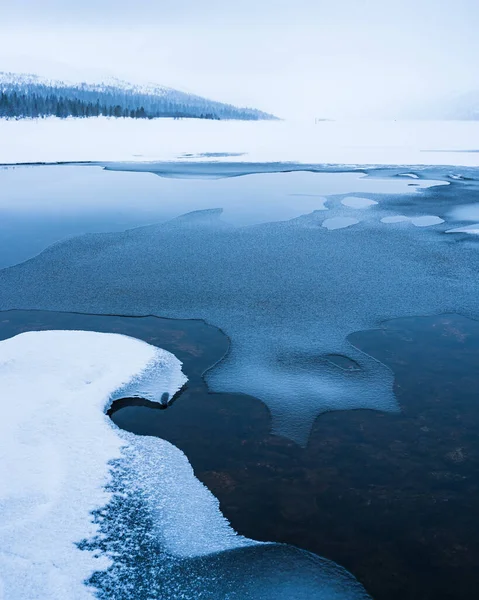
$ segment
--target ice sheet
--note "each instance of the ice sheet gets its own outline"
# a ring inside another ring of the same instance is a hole
[[[381,222],[388,224],[390,223],[394,223],[409,222],[409,217],[402,215],[398,215],[394,216],[390,216],[381,218]]]
[[[332,198],[327,212],[320,210],[291,220],[244,227],[228,226],[221,218],[221,211],[197,211],[163,224],[118,233],[83,236],[54,245],[33,260],[0,273],[0,309],[31,308],[101,313],[152,314],[176,318],[202,318],[224,330],[232,340],[231,353],[206,376],[213,390],[249,393],[265,401],[272,412],[274,430],[305,444],[313,419],[324,410],[354,408],[399,409],[392,393],[392,376],[385,367],[357,352],[344,341],[349,333],[374,326],[381,320],[401,315],[451,311],[474,313],[477,308],[475,278],[479,257],[475,249],[452,244],[452,236],[441,236],[444,227],[385,226],[380,220],[385,199],[373,210],[363,212],[361,224],[331,232],[322,227],[325,217],[342,217],[348,209]],[[360,371],[346,374],[320,357],[342,353],[358,363]],[[443,206],[443,196],[436,190],[421,201],[430,208]],[[464,196],[462,187],[443,186],[439,190]],[[410,210],[417,214],[418,206],[411,203]]]
[[[446,231],[446,233],[464,233],[468,234],[475,235],[479,234],[479,223],[478,223],[466,226],[452,229]]]
[[[237,122],[186,119],[182,120],[161,119],[147,120],[95,118],[83,119],[57,119],[52,117],[38,120],[0,120],[0,163],[75,161],[160,161],[181,159],[184,163],[201,156],[206,160],[231,161],[232,153],[237,160],[264,162],[299,162],[341,164],[450,165],[479,166],[479,153],[466,151],[475,147],[479,138],[479,122],[429,121],[348,121],[305,123],[291,121]]]

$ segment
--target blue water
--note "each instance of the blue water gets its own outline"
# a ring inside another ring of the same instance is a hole
[[[350,173],[302,171],[291,165],[247,166],[190,163],[134,166],[142,172],[134,172],[131,165],[67,166],[0,169],[0,267],[11,267],[0,271],[0,309],[41,309],[103,314],[154,315],[183,319],[200,318],[222,329],[232,341],[228,356],[206,373],[210,390],[250,394],[264,401],[271,411],[273,431],[305,446],[315,416],[325,411],[359,408],[396,412],[400,409],[393,393],[393,374],[386,366],[352,346],[346,339],[351,333],[376,326],[381,320],[402,316],[454,312],[479,317],[476,282],[479,263],[478,237],[444,233],[459,224],[452,208],[476,203],[478,187],[474,178],[452,181],[446,168],[418,171],[419,178],[401,177],[411,169],[385,169]],[[146,556],[124,553],[113,569],[95,574],[91,582],[107,597],[117,597],[115,574],[124,559],[139,559],[127,574],[142,578],[143,567],[148,568],[148,585],[140,590],[145,598],[156,588],[175,598],[180,591],[188,597],[292,597],[366,598],[363,588],[336,565],[290,547],[274,545],[177,562],[155,553],[155,540]],[[380,219],[398,215],[439,217],[445,221],[431,227],[415,227],[410,221],[386,225]],[[369,208],[355,209],[342,204],[349,194],[376,201]],[[114,509],[107,527],[130,514]],[[131,529],[133,544],[141,538],[141,530]],[[110,540],[116,549],[124,528]],[[346,227],[328,230],[329,221]],[[176,582],[179,588],[165,587],[165,581]]]
[[[161,177],[153,172],[133,172],[128,165],[109,165],[109,169],[130,169],[126,171],[103,170],[101,166],[44,166],[0,168],[0,269],[31,258],[56,241],[84,233],[122,231],[126,229],[164,221],[193,210],[222,207],[225,211],[225,218],[234,224],[243,225],[291,218],[323,207],[327,195],[353,192],[372,193],[414,193],[414,188],[409,187],[411,180],[396,178],[365,177],[364,173],[315,173],[299,171],[279,174],[258,172],[259,166],[246,165],[234,168],[236,173],[256,171],[247,176],[230,179],[217,165],[179,164],[167,164],[161,167]],[[148,165],[148,168],[160,169],[159,165]],[[286,168],[277,165],[275,169]]]
[[[58,213],[59,199],[66,216],[79,215],[78,227],[101,227],[84,216],[111,213],[110,233],[81,236],[58,243],[30,261],[0,273],[0,309],[38,309],[142,315],[149,314],[174,318],[201,318],[223,330],[232,340],[228,357],[208,373],[207,380],[212,390],[247,393],[265,401],[272,413],[274,431],[305,445],[313,419],[321,412],[338,409],[369,408],[386,411],[399,410],[392,391],[392,374],[387,368],[351,347],[345,339],[351,332],[376,326],[379,321],[400,316],[450,312],[477,315],[476,275],[479,265],[478,247],[470,237],[445,234],[452,222],[421,228],[408,223],[384,224],[380,219],[393,215],[434,215],[446,219],[453,204],[473,202],[477,193],[474,182],[455,182],[422,190],[410,186],[411,178],[398,176],[398,169],[371,177],[358,174],[296,172],[259,174],[216,180],[169,179],[148,173],[102,171],[96,167],[56,167],[57,183],[52,187],[47,170],[38,170],[47,183],[29,191],[39,211],[44,206]],[[366,209],[352,209],[340,203],[348,193],[366,195],[378,203]],[[119,219],[152,220],[154,212],[161,223],[118,233]],[[331,354],[344,354],[360,366],[351,372],[341,370],[324,358]],[[326,219],[352,219],[358,224],[330,231],[322,224]],[[448,170],[434,169],[429,176],[448,183]],[[177,218],[188,209],[200,209]],[[49,236],[59,235],[50,228]]]

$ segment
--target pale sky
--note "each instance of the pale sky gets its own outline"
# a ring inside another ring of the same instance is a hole
[[[0,70],[23,70],[53,77],[84,79],[86,74],[111,75],[134,81],[150,81],[233,103],[257,107],[284,117],[323,117],[354,116],[365,113],[380,115],[387,106],[393,113],[404,105],[426,102],[445,94],[479,88],[479,0],[294,0],[243,0],[239,2],[224,0],[86,0],[82,2],[66,0],[0,0]]]

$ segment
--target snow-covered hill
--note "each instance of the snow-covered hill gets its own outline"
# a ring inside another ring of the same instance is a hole
[[[138,85],[110,77],[98,82],[76,82],[50,79],[31,74],[23,74],[0,72],[0,117],[13,118],[56,116],[62,118],[71,116],[77,117],[105,116],[143,118],[174,117],[221,119],[252,120],[275,119],[272,115],[250,108],[237,107],[155,84]]]
[[[479,90],[471,90],[463,93],[459,93],[449,94],[432,99],[429,99],[427,103],[422,103],[419,105],[410,106],[401,114],[401,118],[417,120],[462,121],[479,121]]]

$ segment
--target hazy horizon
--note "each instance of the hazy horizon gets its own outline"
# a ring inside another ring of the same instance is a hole
[[[88,0],[79,5],[58,0],[47,0],[40,5],[32,0],[25,0],[3,7],[0,28],[0,70],[30,72],[57,77],[114,76],[135,82],[150,81],[234,104],[251,106],[285,117],[315,117],[394,116],[410,106],[422,106],[446,95],[477,89],[476,60],[479,55],[479,6],[475,0],[457,0],[452,11],[450,2],[445,0],[404,0],[400,5],[372,0],[360,4],[353,0],[339,0],[333,4],[319,0],[298,0],[294,3],[266,0],[260,3],[246,0],[240,4],[208,0],[200,4],[191,0],[180,0],[174,3],[145,1],[132,4],[123,0],[98,3]]]

